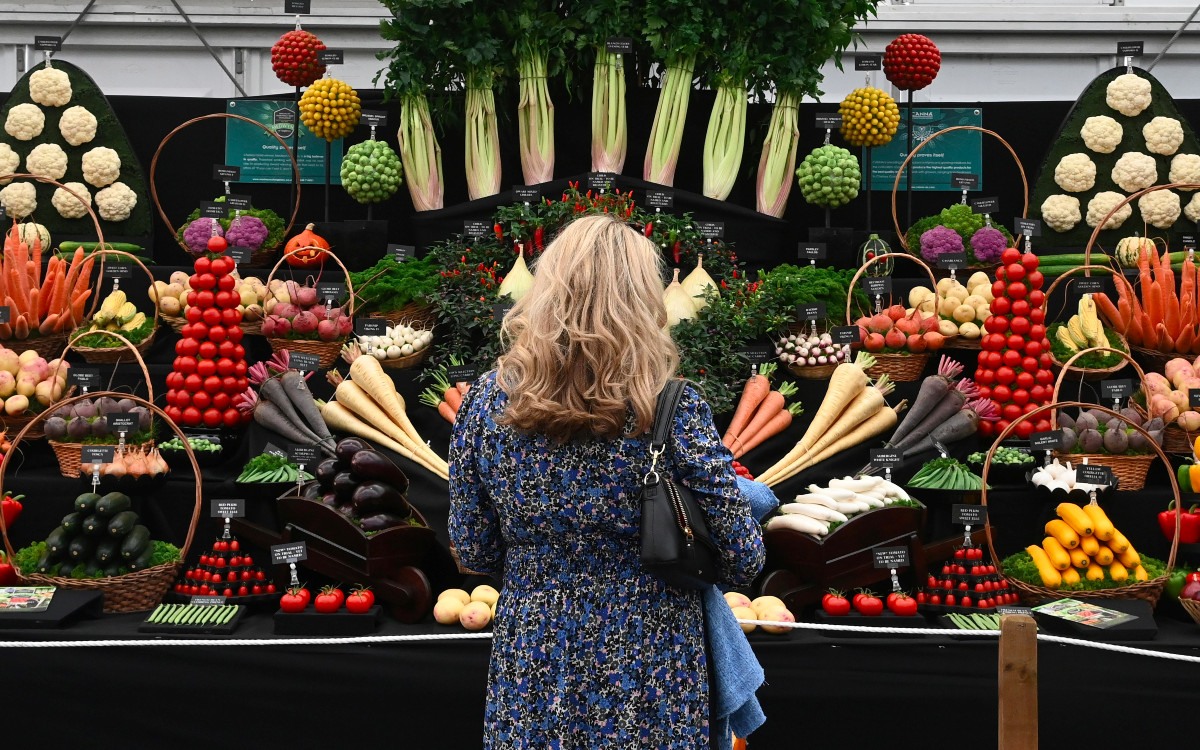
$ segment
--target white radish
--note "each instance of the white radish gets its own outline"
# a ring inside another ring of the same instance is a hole
[[[836,503],[835,509],[844,514],[849,515],[865,512],[871,509],[871,506],[864,502],[856,500],[841,502]]]
[[[855,497],[856,502],[864,503],[873,508],[881,508],[885,506],[884,501],[880,498],[869,495],[860,494]]]
[[[821,488],[814,484],[810,484],[807,488],[811,493],[821,494],[837,501],[846,501],[854,499],[855,493],[845,489],[835,487]]]
[[[911,500],[911,498],[903,488],[891,482],[882,479],[878,486],[878,487],[884,489],[888,496],[891,497],[903,500]]]
[[[865,491],[874,488],[878,482],[883,481],[882,478],[865,476],[857,479],[850,478],[834,479],[829,482],[830,487],[838,488],[854,492]]]
[[[802,503],[790,503],[779,506],[780,511],[784,513],[805,515],[820,520],[846,522],[848,517],[837,511],[818,504]]]
[[[796,496],[794,502],[801,503],[815,503],[837,510],[838,502],[824,495],[813,493],[812,494],[800,495]]]
[[[798,514],[784,514],[772,518],[767,524],[767,529],[785,528],[815,535],[824,535],[828,533],[828,524],[815,518]]]

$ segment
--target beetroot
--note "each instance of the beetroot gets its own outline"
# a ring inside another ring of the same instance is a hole
[[[328,317],[325,306],[318,304],[308,309],[308,311],[315,315],[319,321],[325,320]]]
[[[346,316],[341,316],[337,318],[337,323],[339,334],[343,336],[349,336],[353,331],[353,322],[351,318]]]
[[[333,321],[327,320],[321,320],[317,327],[318,336],[321,340],[326,342],[335,340],[339,334],[337,325]]]
[[[318,301],[317,293],[314,287],[298,287],[295,293],[292,297],[292,302],[306,309],[316,305]]]
[[[277,303],[272,310],[273,315],[290,320],[296,316],[300,311],[299,307],[291,303]]]
[[[311,312],[305,311],[296,315],[292,321],[291,325],[297,334],[307,334],[316,331],[318,324],[318,318]]]
[[[276,336],[286,336],[292,331],[292,324],[287,318],[276,318],[275,333]]]

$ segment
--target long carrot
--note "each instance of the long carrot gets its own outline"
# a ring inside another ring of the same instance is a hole
[[[1150,283],[1149,289],[1146,293],[1146,311],[1150,318],[1155,330],[1158,324],[1163,322],[1163,296],[1161,284],[1156,279]]]
[[[365,392],[378,402],[386,414],[412,441],[417,446],[433,460],[442,464],[446,462],[427,446],[406,415],[405,405],[392,380],[383,370],[378,360],[373,357],[360,357],[350,366],[350,375]]]
[[[867,420],[861,423],[853,430],[828,446],[819,453],[815,453],[797,466],[795,471],[765,481],[760,475],[759,480],[770,486],[774,486],[790,478],[802,470],[874,438],[895,427],[899,420],[899,413],[907,407],[907,401],[902,401],[897,406],[880,410]]]
[[[779,412],[757,432],[750,436],[743,442],[739,442],[738,450],[734,451],[735,458],[740,458],[753,449],[768,439],[785,431],[790,425],[794,417],[802,412],[802,406],[799,402],[795,402]]]
[[[744,452],[744,448],[739,452],[743,445],[744,441],[754,437],[759,431],[785,408],[786,398],[795,394],[798,389],[791,383],[784,383],[778,390],[770,391],[760,404],[749,423],[741,431],[731,438],[730,444],[725,445],[737,456]]]
[[[722,443],[727,447],[731,447],[734,439],[741,435],[743,431],[750,422],[758,408],[771,392],[769,377],[774,367],[774,363],[767,363],[747,380],[730,424],[723,436]],[[784,405],[780,404],[777,410],[781,409]]]
[[[462,395],[456,387],[450,386],[445,389],[442,396],[442,402],[448,405],[452,412],[456,414],[460,407],[462,402]]]
[[[1173,340],[1178,337],[1181,321],[1180,303],[1175,291],[1174,276],[1170,268],[1169,256],[1165,258],[1168,264],[1162,275],[1162,288],[1164,311],[1164,321],[1168,333]]]
[[[1123,334],[1127,334],[1129,325],[1127,313],[1129,305],[1127,300],[1123,295],[1118,297],[1118,304],[1114,305],[1110,298],[1105,293],[1092,294],[1093,300],[1096,304],[1099,311],[1108,321],[1113,328]]]

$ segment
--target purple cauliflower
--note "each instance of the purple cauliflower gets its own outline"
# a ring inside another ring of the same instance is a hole
[[[230,247],[245,247],[253,251],[258,251],[270,232],[267,227],[259,218],[251,216],[239,216],[233,220],[225,236]]]
[[[920,235],[921,256],[929,263],[935,263],[940,255],[946,253],[964,252],[964,245],[962,237],[955,230],[942,226],[936,226]]]
[[[191,222],[184,231],[184,242],[193,254],[201,254],[207,251],[208,240],[213,236],[213,227],[216,226],[216,236],[223,236],[222,228],[214,219],[203,217]]]
[[[1008,242],[1003,233],[993,227],[986,226],[977,230],[970,239],[970,245],[977,260],[982,263],[998,263],[1004,250],[1008,247]]]

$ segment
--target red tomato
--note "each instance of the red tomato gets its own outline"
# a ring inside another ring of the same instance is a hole
[[[216,325],[209,329],[208,337],[210,341],[219,343],[225,341],[227,337],[227,329],[220,325]],[[214,357],[217,354],[214,350]]]
[[[226,357],[223,357],[214,363],[214,367],[216,372],[223,376],[233,375],[234,370],[234,364],[232,360]]]
[[[995,271],[997,279],[1003,281],[1007,280],[1006,277],[1005,267],[1001,266]]]
[[[207,325],[211,326],[219,324],[221,319],[221,314],[219,310],[215,308],[210,308],[203,310],[202,315],[203,322]]]
[[[998,384],[991,389],[991,398],[995,401],[1002,404],[1011,401],[1011,390],[1009,386],[1005,384]]]
[[[1039,361],[1040,369],[1049,369],[1053,363],[1053,362],[1048,345],[1044,343],[1043,346],[1043,353],[1038,357]]]
[[[231,408],[226,408],[221,414],[221,421],[224,426],[230,428],[236,427],[241,422],[241,414],[237,409]]]
[[[1044,324],[1045,318],[1045,310],[1039,307],[1036,307],[1031,310],[1029,315],[1030,321],[1034,324]]]
[[[1006,265],[1020,261],[1022,256],[1021,251],[1014,247],[1011,247],[1004,250],[1001,257],[1001,263]]]
[[[1003,362],[1002,355],[997,351],[990,351],[980,355],[982,357],[986,357],[986,366],[990,369],[994,370],[1002,366]]]
[[[227,327],[235,325],[241,322],[242,314],[237,310],[235,304],[232,308],[221,310],[222,324]]]
[[[831,595],[824,600],[823,604],[823,608],[826,613],[830,615],[837,616],[847,615],[851,608],[849,601],[839,594],[835,595]]]
[[[182,415],[182,411],[179,407],[173,406],[169,406],[163,411],[165,411],[169,419],[177,423],[181,421]]]
[[[208,427],[217,427],[221,422],[222,413],[212,408],[203,410],[202,417],[204,425]]]
[[[185,389],[190,392],[194,393],[202,389],[204,380],[194,373],[186,376],[185,379]]]
[[[1039,385],[1034,385],[1030,390],[1030,397],[1033,402],[1040,403],[1044,403],[1049,394],[1045,386]]]
[[[234,369],[234,374],[240,377],[246,375],[248,368],[244,360],[239,359],[235,362]]]
[[[217,373],[217,366],[214,360],[210,359],[201,359],[196,365],[196,373],[204,379]]]
[[[884,605],[882,600],[874,596],[868,596],[860,597],[857,608],[860,614],[868,616],[877,616],[882,614]]]
[[[203,321],[191,324],[190,323],[190,328],[183,334],[197,341],[202,341],[207,338],[208,331],[208,327]]]
[[[1045,326],[1041,324],[1033,324],[1030,326],[1029,337],[1030,340],[1038,342],[1045,346],[1049,343],[1045,341],[1046,335]]]
[[[219,376],[214,375],[204,379],[203,384],[204,389],[210,393],[215,393],[221,389],[222,382]]]
[[[1008,349],[1019,351],[1023,350],[1025,339],[1021,336],[1013,334],[1006,338],[1006,345]]]
[[[220,342],[218,346],[218,356],[223,357],[232,358],[235,344],[227,340],[226,341]]]
[[[1031,272],[1037,269],[1039,265],[1039,260],[1036,255],[1030,252],[1026,252],[1021,257],[1020,261],[1025,269]]]
[[[238,392],[245,391],[249,387],[249,383],[247,377],[236,377],[236,389]]]
[[[224,275],[231,272],[234,265],[232,259],[222,257],[220,258],[213,259],[211,269],[213,274],[217,276]]]
[[[1029,291],[1028,298],[1032,306],[1037,307],[1042,307],[1045,303],[1045,293],[1040,290]]]
[[[198,352],[199,346],[199,342],[194,339],[188,338],[183,338],[176,342],[176,354],[188,357],[194,357]]]
[[[1044,283],[1044,275],[1039,271],[1030,271],[1026,279],[1026,280],[1030,287],[1035,290],[1040,290]]]
[[[245,354],[245,349],[240,344],[236,344],[232,354],[230,356],[235,360],[244,360]],[[235,327],[227,329],[227,337],[232,338],[231,330],[232,331],[236,329],[238,333],[237,338],[241,339],[241,331],[240,326],[235,326]]]
[[[1022,371],[1016,376],[1015,381],[1017,387],[1028,390],[1034,387],[1035,383],[1035,378],[1033,372],[1029,371]]]
[[[243,332],[239,325],[235,325],[226,328],[227,339],[238,345],[242,339]],[[245,354],[239,354],[236,358],[241,358]]]
[[[1006,279],[1010,282],[1019,282],[1026,277],[1026,269],[1018,263],[1006,265],[1005,270]]]
[[[212,290],[216,285],[217,281],[215,275],[211,273],[204,273],[202,274],[196,274],[191,277],[191,285],[193,289],[203,291]]]
[[[203,308],[208,308],[214,305],[215,300],[213,292],[207,290],[195,291],[196,299],[195,304]]]
[[[217,282],[217,288],[222,291],[231,291],[237,286],[237,281],[232,275],[222,275]]]
[[[186,359],[184,358],[176,357],[175,369],[167,375],[165,380],[168,388],[175,389],[179,389],[183,387],[184,378],[184,374],[179,371],[178,366],[181,360]]]
[[[203,317],[203,310],[197,307],[188,307],[185,316],[188,322],[191,323],[200,322]]]
[[[1017,388],[1012,391],[1012,403],[1023,406],[1029,402],[1029,392],[1023,388]]]
[[[996,315],[1004,315],[1008,314],[1011,308],[1011,303],[1006,297],[997,297],[991,301],[990,308],[991,312]]]
[[[1027,341],[1024,348],[1025,356],[1036,357],[1041,354],[1041,344],[1040,340],[1033,340],[1031,341]]]
[[[1046,419],[1042,418],[1037,420],[1035,424],[1035,431],[1040,432],[1049,431],[1051,428],[1050,422]],[[989,570],[989,573],[994,571]]]
[[[372,605],[372,600],[360,592],[356,590],[347,597],[345,604],[347,611],[357,614],[363,614],[369,611]]]
[[[211,260],[206,256],[201,256],[197,257],[194,263],[194,269],[197,274],[209,273],[211,270]]]
[[[210,341],[203,341],[198,348],[198,355],[203,358],[212,359],[217,356],[217,348],[216,344]]]
[[[1034,426],[1032,422],[1028,420],[1026,420],[1017,424],[1015,431],[1018,436],[1023,439],[1028,439],[1034,430]]]
[[[995,435],[1000,436],[1010,425],[1010,421],[1002,418],[994,423],[993,431]]]
[[[1015,380],[1015,372],[1010,366],[1002,366],[996,370],[996,380],[998,384],[1009,385]]]
[[[1052,385],[1055,380],[1054,374],[1050,371],[1046,369],[1039,369],[1035,375],[1036,382],[1043,385]]]
[[[218,308],[227,308],[231,306],[229,303],[232,293],[227,291],[218,291],[214,296],[214,300]],[[218,310],[218,315],[220,314]]]
[[[212,395],[205,391],[201,390],[191,395],[190,399],[192,404],[199,409],[203,410],[209,408],[212,402]],[[181,406],[185,406],[187,404],[178,404]]]
[[[955,595],[951,593],[946,595],[944,602],[946,606],[955,606],[957,601]]]
[[[221,389],[226,393],[231,394],[231,395],[245,390],[247,386],[243,385],[239,387],[240,383],[239,379],[233,376],[227,376],[221,379]]]
[[[196,371],[197,363],[193,356],[181,356],[176,357],[173,365],[175,372],[172,374],[178,374],[182,376],[188,375]],[[182,387],[182,382],[176,384],[171,387]],[[170,380],[167,385],[171,385]]]
[[[993,423],[989,421],[981,421],[977,429],[980,435],[987,438],[993,434]]]
[[[192,290],[187,293],[186,300],[187,305],[192,306],[197,306],[199,299],[199,292],[195,290]]]
[[[916,600],[903,593],[890,603],[890,609],[896,614],[902,616],[916,616],[918,609],[918,604]]]
[[[999,315],[992,315],[985,322],[985,329],[990,333],[1001,334],[1008,329],[1009,322],[1006,318]]]
[[[1002,414],[1004,418],[1011,421],[1019,418],[1022,413],[1022,407],[1011,403],[1007,403],[1002,408]]]
[[[992,288],[993,297],[998,298],[1005,297],[1006,293],[1006,287],[1005,282],[999,280],[994,282]]]
[[[231,398],[229,394],[223,392],[212,394],[212,407],[218,409],[224,412],[231,404]]]
[[[979,386],[978,390],[979,392],[979,398],[987,399],[991,398],[992,390],[989,386]]]
[[[1009,367],[1014,368],[1018,367],[1021,363],[1022,359],[1020,352],[1014,349],[1007,349],[1002,356],[1003,364]]]
[[[1022,360],[1021,365],[1022,369],[1031,373],[1039,369],[1038,365],[1039,365],[1037,358],[1029,356],[1025,356]],[[1032,382],[1031,384],[1027,387],[1032,387]]]
[[[287,613],[295,613],[302,612],[307,606],[307,598],[299,592],[307,590],[299,589],[291,589],[280,598],[280,606],[281,610]]]
[[[1011,303],[1011,311],[1013,315],[1023,317],[1028,315],[1031,306],[1027,300],[1017,300]]]
[[[1027,335],[1030,331],[1030,323],[1028,318],[1023,316],[1013,317],[1010,322],[1009,326],[1013,333],[1022,336]]]
[[[1028,414],[1032,412],[1037,409],[1040,405],[1029,403],[1022,407],[1022,414]]]
[[[328,587],[314,598],[314,606],[317,612],[322,613],[332,613],[337,611],[341,605],[339,598],[332,587]]]
[[[976,372],[975,377],[976,383],[982,386],[991,386],[995,381],[995,374],[993,370],[989,369],[979,368]]]
[[[199,425],[201,421],[201,414],[200,410],[193,406],[189,406],[182,411],[182,420],[186,425],[193,426]]]
[[[1027,289],[1026,285],[1020,282],[1013,282],[1008,285],[1006,292],[1009,297],[1015,300],[1025,298],[1027,293]]]

